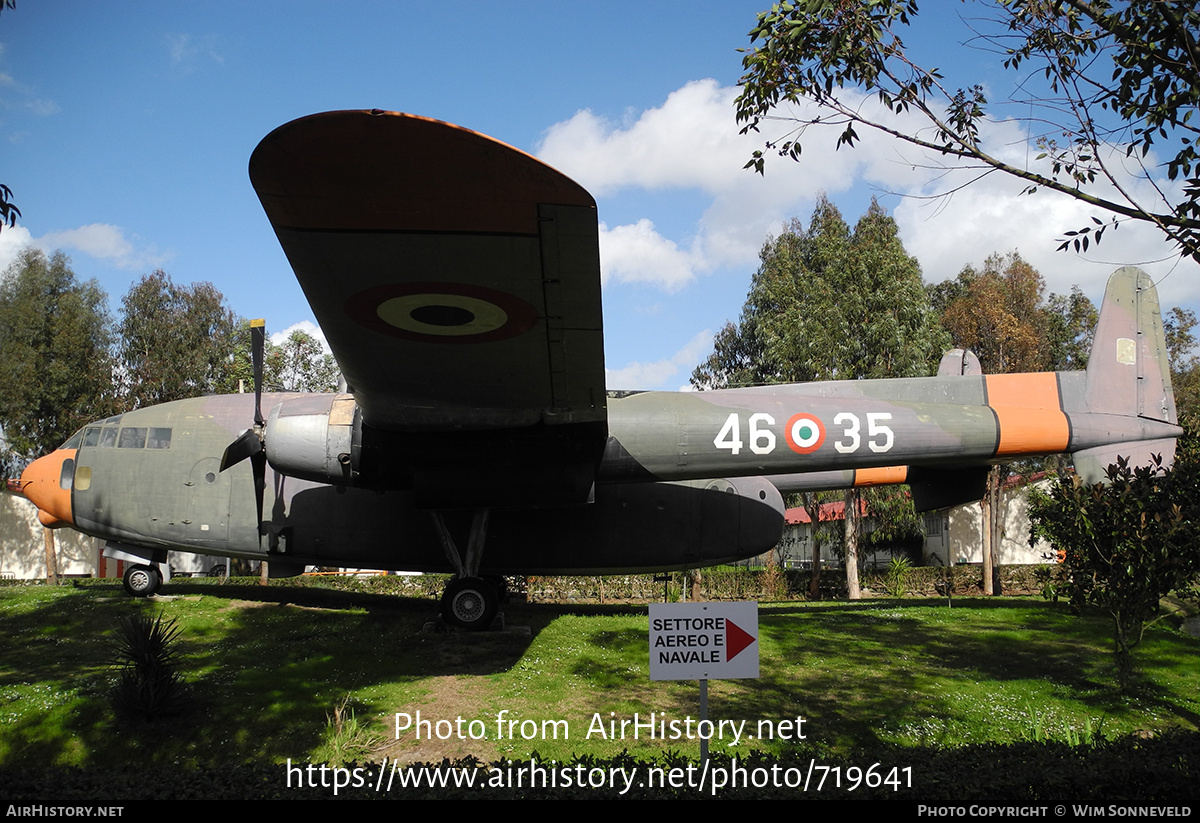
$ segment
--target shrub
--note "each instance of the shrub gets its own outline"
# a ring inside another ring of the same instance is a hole
[[[115,642],[114,663],[119,668],[118,681],[111,698],[119,719],[153,721],[159,718],[180,714],[186,704],[185,683],[177,668],[179,656],[179,629],[175,620],[164,621],[161,613],[153,618],[142,612],[120,618]]]

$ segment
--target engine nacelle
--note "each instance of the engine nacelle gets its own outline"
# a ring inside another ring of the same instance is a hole
[[[358,473],[361,426],[361,418],[354,397],[348,394],[327,394],[293,397],[278,403],[269,412],[264,436],[268,462],[276,471],[292,477],[339,485],[355,485]]]

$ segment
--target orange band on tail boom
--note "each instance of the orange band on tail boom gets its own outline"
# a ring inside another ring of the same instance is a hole
[[[1013,455],[1063,452],[1069,443],[1070,429],[1067,418],[1062,409],[1056,374],[1048,373],[987,375],[986,380],[988,404],[998,416],[999,436],[996,455]]]

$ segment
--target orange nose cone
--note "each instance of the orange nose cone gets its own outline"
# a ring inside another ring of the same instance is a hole
[[[76,449],[56,451],[34,461],[22,473],[20,484],[24,495],[39,508],[39,522],[50,529],[73,524],[71,501],[71,490],[74,474]]]

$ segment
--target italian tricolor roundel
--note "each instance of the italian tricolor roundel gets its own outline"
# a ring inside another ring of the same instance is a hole
[[[821,445],[825,438],[825,431],[820,421],[812,415],[801,413],[793,416],[788,420],[785,430],[785,437],[790,448],[797,453],[806,454],[816,451]]]

